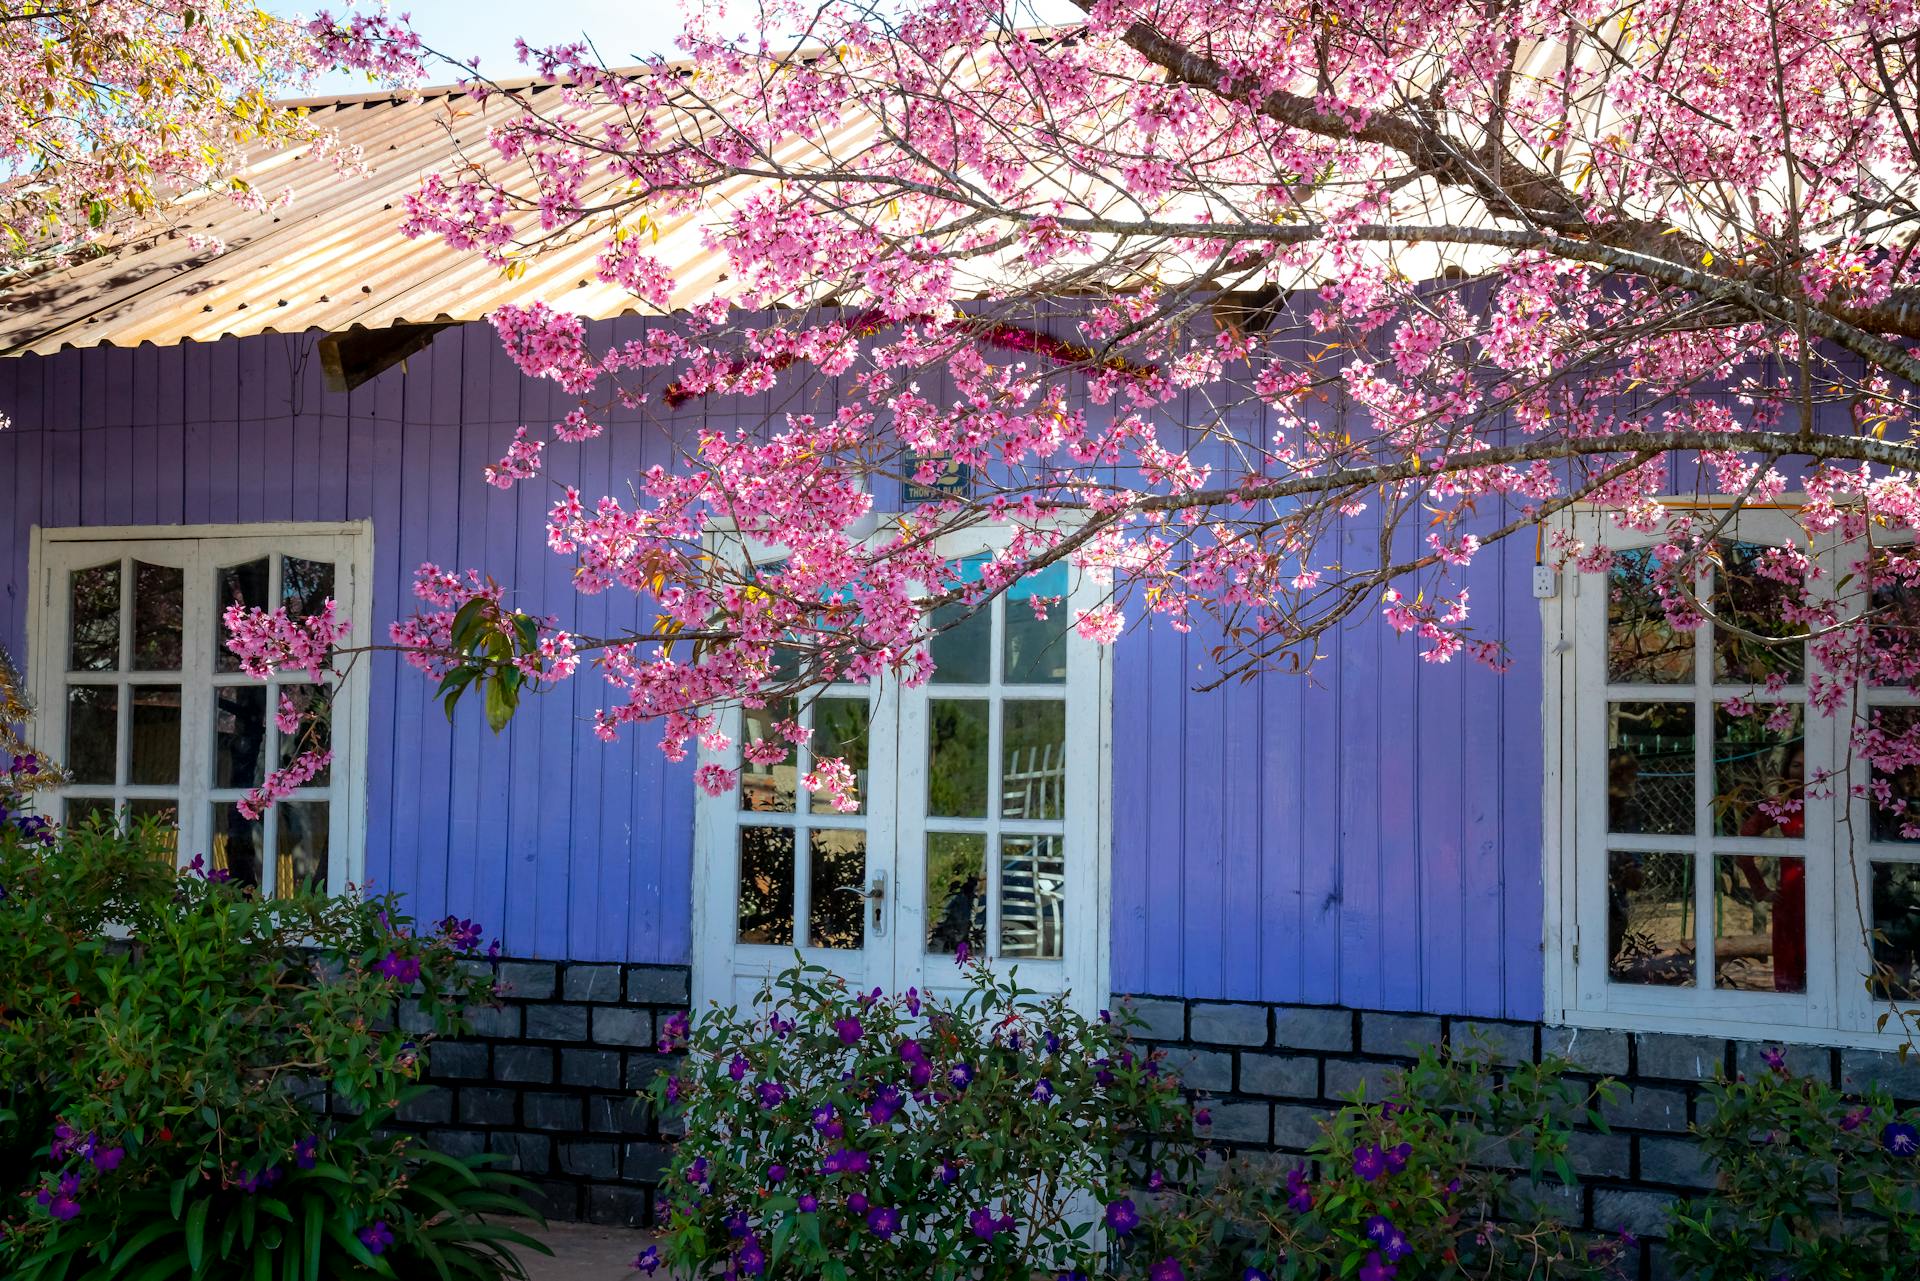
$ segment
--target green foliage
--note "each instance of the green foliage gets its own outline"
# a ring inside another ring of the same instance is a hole
[[[655,1083],[655,1100],[686,1127],[662,1192],[672,1209],[659,1251],[675,1275],[716,1276],[728,1271],[798,1279],[1019,1277],[1098,1269],[1096,1222],[1102,1205],[1123,1198],[1148,1169],[1181,1179],[1196,1169],[1192,1112],[1158,1062],[1133,1046],[1123,1025],[1078,1017],[1061,996],[1038,996],[981,964],[962,970],[963,992],[950,1001],[910,993],[861,995],[820,968],[800,965],[768,985],[750,1009],[706,1011],[677,1072]],[[676,1021],[666,1035],[675,1046],[685,1027]]]
[[[0,822],[0,1196],[0,1273],[24,1278],[401,1276],[519,1275],[479,1213],[529,1213],[511,1176],[434,1153],[378,1127],[415,1087],[431,1037],[458,1029],[465,1002],[491,998],[484,981],[461,962],[478,931],[465,922],[418,934],[393,897],[332,896],[306,887],[267,901],[229,881],[173,870],[173,834],[149,822],[125,832],[97,823],[62,830]],[[316,1108],[323,1093],[362,1120],[337,1126]],[[406,1031],[393,1023],[397,1001],[417,1010]]]
[[[1207,1183],[1176,1190],[1158,1200],[1134,1252],[1142,1261],[1173,1258],[1188,1277],[1241,1281],[1255,1272],[1280,1280],[1360,1276],[1365,1281],[1424,1281],[1428,1278],[1565,1278],[1613,1276],[1623,1256],[1620,1242],[1585,1240],[1550,1212],[1553,1185],[1575,1186],[1568,1146],[1576,1123],[1606,1129],[1597,1106],[1619,1088],[1609,1081],[1593,1087],[1569,1078],[1564,1064],[1501,1066],[1476,1049],[1423,1055],[1417,1065],[1395,1076],[1384,1101],[1370,1102],[1362,1091],[1325,1121],[1308,1160],[1237,1156]]]
[[[1823,1081],[1789,1073],[1776,1055],[1776,1065],[1753,1080],[1714,1081],[1702,1096],[1711,1119],[1698,1128],[1706,1156],[1717,1166],[1721,1182],[1716,1194],[1677,1206],[1670,1227],[1670,1247],[1676,1262],[1701,1281],[1746,1281],[1753,1276],[1803,1281],[1909,1281],[1920,1258],[1920,1156],[1915,1153],[1920,1112],[1897,1113],[1883,1090],[1850,1099]]]

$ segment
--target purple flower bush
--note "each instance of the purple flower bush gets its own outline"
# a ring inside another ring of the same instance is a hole
[[[1703,1096],[1702,1150],[1720,1176],[1715,1194],[1679,1204],[1670,1219],[1669,1247],[1675,1260],[1700,1281],[1779,1277],[1792,1281],[1882,1281],[1915,1276],[1920,1244],[1920,1110],[1897,1111],[1884,1090],[1876,1088],[1857,1098],[1842,1094],[1826,1080],[1793,1074],[1778,1054],[1755,1077],[1714,1081]],[[1851,1209],[1843,1219],[1834,1209],[1843,1204]]]
[[[433,1038],[461,1028],[464,1008],[493,994],[463,963],[479,939],[472,921],[417,927],[394,898],[296,887],[271,900],[196,863],[176,872],[173,834],[149,819],[125,829],[97,821],[65,828],[0,823],[0,1275],[12,1281],[113,1281],[177,1256],[180,1275],[322,1277],[435,1273],[432,1256],[463,1278],[521,1276],[520,1266],[486,1214],[527,1214],[520,1181],[479,1161],[454,1161],[390,1130],[395,1110],[414,1092]],[[328,1096],[357,1118],[336,1124],[317,1105]]]
[[[1131,1200],[1109,1208],[1107,1222],[1138,1276],[1182,1275],[1192,1281],[1270,1281],[1274,1278],[1356,1278],[1360,1281],[1427,1281],[1442,1278],[1616,1278],[1638,1267],[1630,1242],[1582,1236],[1554,1219],[1532,1191],[1554,1179],[1575,1182],[1567,1152],[1576,1121],[1604,1128],[1597,1105],[1619,1089],[1611,1081],[1589,1086],[1571,1079],[1564,1064],[1501,1066],[1480,1049],[1428,1055],[1392,1080],[1385,1098],[1376,1102],[1360,1093],[1327,1119],[1307,1158],[1233,1157],[1205,1183],[1162,1189],[1137,1210]]]
[[[802,965],[779,976],[748,1009],[706,1011],[691,1028],[682,1020],[666,1030],[665,1049],[687,1051],[676,1070],[655,1083],[654,1097],[685,1129],[661,1192],[666,1225],[653,1265],[676,1277],[1064,1277],[1106,1275],[1096,1225],[1138,1222],[1131,1190],[1152,1171],[1167,1183],[1187,1182],[1198,1168],[1189,1106],[1157,1059],[1132,1044],[1124,1020],[1084,1020],[1061,997],[1035,995],[981,963],[961,964],[964,993],[950,1001],[922,993],[856,992],[824,970]]]

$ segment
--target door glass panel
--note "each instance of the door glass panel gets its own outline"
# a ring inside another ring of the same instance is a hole
[[[211,871],[224,871],[240,884],[257,888],[261,886],[265,867],[265,830],[262,821],[245,818],[234,804],[217,801],[213,806],[213,838],[209,861]]]
[[[759,763],[743,758],[739,786],[741,808],[748,811],[790,813],[794,811],[798,786],[798,769],[794,750],[773,728],[776,721],[794,717],[796,704],[794,700],[786,698],[761,709],[743,709],[742,751],[757,740],[788,747],[786,758],[776,763]]]
[[[1722,856],[1716,858],[1714,968],[1716,989],[1802,993],[1806,987],[1806,883],[1803,859],[1748,855]]]
[[[1002,815],[1010,819],[1056,819],[1064,817],[1065,739],[1065,702],[1057,700],[1011,700],[1004,704],[1002,746]]]
[[[329,805],[323,801],[281,801],[271,810],[276,823],[277,868],[276,893],[284,897],[297,886],[324,889],[327,881],[330,817]]]
[[[1068,617],[1065,598],[1068,588],[1067,566],[1057,563],[1016,583],[1007,593],[1004,616],[1003,682],[1013,684],[1062,684],[1066,681]],[[1036,618],[1034,602],[1041,601],[1047,618]]]
[[[1694,669],[1694,632],[1670,626],[1654,576],[1655,563],[1650,548],[1617,552],[1608,574],[1608,613],[1607,678],[1609,682],[1678,684],[1692,681]]]
[[[943,817],[986,817],[987,811],[989,760],[989,704],[986,700],[941,698],[929,700],[928,814]]]
[[[75,784],[110,784],[116,783],[118,710],[119,689],[116,685],[69,686],[65,764]]]
[[[1761,572],[1769,548],[1757,544],[1731,541],[1718,544],[1720,564],[1716,571],[1713,601],[1715,615],[1729,625],[1715,625],[1714,660],[1716,681],[1763,683],[1774,676],[1798,685],[1804,669],[1804,641],[1771,639],[1790,637],[1802,630],[1800,625],[1787,621],[1791,606],[1800,602],[1801,590]]]
[[[1881,1000],[1920,1001],[1920,864],[1875,862],[1872,866],[1871,895],[1873,926],[1876,933],[1872,947],[1875,970],[1871,987],[1875,996]]]
[[[1800,705],[1756,706],[1746,715],[1737,715],[1724,703],[1715,706],[1715,790],[1713,804],[1717,832],[1721,835],[1785,837],[1804,837],[1804,812],[1785,808],[1800,803],[1804,782],[1804,743]]]
[[[951,955],[963,941],[976,950],[984,948],[986,929],[986,835],[973,833],[931,832],[926,837],[927,952]]]
[[[1874,761],[1869,801],[1871,839],[1878,842],[1905,842],[1920,840],[1920,764],[1910,760],[1912,752],[1904,746],[1920,709],[1891,707],[1872,709],[1869,720],[1876,737],[1889,744],[1898,745],[1895,752]]]
[[[1621,833],[1692,834],[1695,824],[1694,706],[1689,703],[1621,702],[1608,705],[1608,831]]]
[[[182,637],[184,594],[184,571],[178,567],[149,564],[135,560],[134,564],[133,663],[134,670],[157,671],[180,671],[182,664]]]
[[[1609,853],[1609,979],[1615,982],[1663,986],[1692,987],[1695,983],[1695,942],[1694,855],[1679,853],[1637,853],[1616,851]]]
[[[116,561],[105,565],[74,571],[70,579],[70,640],[69,669],[76,671],[106,671],[118,668],[121,606],[121,565]]]
[[[276,717],[282,714],[284,701],[299,718],[296,730],[290,734],[283,731],[279,739],[279,767],[284,768],[307,750],[326,751],[331,748],[331,724],[323,715],[309,718],[308,713],[324,707],[327,697],[323,687],[306,684],[289,684],[277,687],[274,692]],[[321,767],[304,786],[325,787],[330,783],[330,767]]]
[[[810,895],[808,945],[815,948],[856,949],[865,944],[866,836],[861,830],[817,830],[810,834]]]
[[[794,938],[795,830],[775,827],[741,827],[740,832],[740,865],[738,915],[738,938],[741,943],[791,946]]]
[[[180,775],[182,711],[180,686],[136,685],[131,688],[130,783],[146,785],[179,783]]]
[[[259,786],[264,780],[266,722],[268,691],[263,685],[216,686],[214,725],[215,734],[213,786],[219,788],[249,788]]]
[[[983,605],[969,615],[967,605],[953,604],[932,611],[929,625],[934,631],[929,650],[936,668],[930,680],[934,684],[986,684],[991,678],[992,628],[991,605]]]
[[[215,628],[214,670],[221,672],[236,672],[240,670],[239,660],[227,647],[228,632],[220,617],[228,607],[235,605],[264,608],[267,603],[269,576],[267,559],[263,558],[241,565],[220,568],[216,573]]]
[[[1065,859],[1062,838],[1054,836],[1011,837],[1002,838],[1000,872],[1000,956],[1012,958],[1059,959],[1063,956]]]
[[[334,595],[335,566],[330,562],[308,560],[286,555],[282,560],[282,582],[281,601],[292,620],[320,614],[325,601]]]
[[[823,698],[815,702],[812,712],[813,733],[811,741],[813,759],[842,757],[854,774],[859,808],[852,813],[867,813],[869,770],[869,743],[871,704],[866,698]],[[810,808],[813,813],[836,813],[831,800],[821,793],[811,796]]]

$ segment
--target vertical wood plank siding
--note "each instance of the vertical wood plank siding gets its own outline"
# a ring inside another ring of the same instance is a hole
[[[1460,662],[1433,667],[1370,618],[1339,635],[1311,678],[1275,677],[1199,694],[1214,636],[1145,624],[1116,647],[1113,781],[1114,987],[1121,991],[1537,1018],[1541,983],[1539,612],[1529,590],[1530,543],[1518,539],[1476,565],[1470,578],[1476,617],[1512,642],[1516,669],[1504,678]],[[521,378],[486,325],[447,330],[424,352],[346,396],[324,391],[312,334],[0,360],[0,505],[0,640],[24,659],[30,526],[372,519],[376,632],[411,605],[411,574],[422,561],[511,573],[517,604],[599,633],[639,622],[631,596],[574,597],[567,563],[544,547],[545,484],[497,491],[480,476],[522,422],[550,423],[563,408],[550,385]],[[682,964],[690,957],[692,789],[689,766],[665,763],[645,729],[610,747],[592,737],[589,720],[604,687],[589,673],[528,706],[497,739],[472,715],[449,727],[427,684],[387,653],[364,664],[373,685],[367,872],[376,884],[404,890],[418,915],[477,918],[514,955]],[[549,450],[550,481],[625,496],[641,469],[674,461],[670,434],[623,410],[600,441]],[[790,406],[779,391],[743,404],[693,402],[674,413],[675,427],[744,426]],[[617,342],[641,336],[646,322],[629,318],[596,326]],[[1343,536],[1368,540],[1363,516]]]

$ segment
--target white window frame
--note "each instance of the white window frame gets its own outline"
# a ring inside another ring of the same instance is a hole
[[[63,759],[66,745],[69,573],[116,559],[177,565],[185,569],[182,671],[129,673],[125,667],[132,640],[122,626],[120,689],[143,683],[182,686],[181,776],[178,785],[77,785],[73,793],[113,792],[119,799],[139,799],[142,794],[178,796],[180,828],[176,853],[182,866],[212,847],[211,807],[217,799],[243,795],[246,789],[212,788],[213,706],[205,694],[221,684],[261,684],[239,673],[215,673],[211,642],[217,631],[213,573],[217,568],[281,554],[335,563],[334,598],[349,627],[346,647],[366,646],[372,637],[372,522],[281,522],[223,525],[32,528],[30,540],[27,679],[36,709],[35,737],[55,759]],[[336,894],[365,879],[366,768],[371,675],[356,668],[333,698],[330,725],[333,755],[327,786],[303,788],[293,799],[325,800],[329,805],[328,891]],[[67,788],[45,793],[42,807],[53,817],[64,818]],[[123,757],[131,742],[124,699],[120,715]],[[123,620],[133,590],[129,575],[122,574]],[[278,871],[269,861],[263,891],[272,892]],[[304,683],[303,672],[282,683]]]
[[[1874,1021],[1889,1006],[1873,1000],[1863,987],[1869,952],[1859,922],[1870,917],[1871,861],[1920,861],[1920,848],[1859,843],[1850,851],[1845,847],[1840,811],[1848,809],[1852,831],[1868,831],[1865,800],[1808,796],[1803,845],[1767,847],[1764,838],[1718,837],[1696,822],[1695,847],[1707,853],[1805,856],[1806,977],[1804,994],[1722,990],[1698,983],[1689,988],[1617,983],[1608,980],[1607,859],[1611,850],[1674,845],[1676,841],[1607,834],[1607,702],[1702,698],[1711,685],[1711,653],[1697,642],[1694,685],[1607,685],[1606,576],[1569,568],[1557,576],[1554,595],[1543,599],[1543,835],[1545,1013],[1547,1020],[1572,1026],[1701,1034],[1719,1037],[1889,1049],[1905,1039],[1896,1022],[1879,1032]],[[1654,545],[1662,537],[1619,528],[1606,509],[1582,504],[1552,517],[1547,529],[1618,550]],[[1838,762],[1849,741],[1847,715],[1829,716],[1809,707],[1803,717],[1808,771]],[[1757,508],[1739,513],[1721,537],[1775,544],[1791,533],[1804,548],[1805,534],[1783,513]],[[1815,587],[1828,590],[1857,556],[1858,545],[1817,544],[1811,551],[1826,571]],[[1696,913],[1696,948],[1706,957],[1714,934],[1710,912]],[[1710,764],[1714,729],[1696,726],[1697,759]],[[1904,691],[1874,690],[1873,705],[1914,703]],[[1754,701],[1805,701],[1805,685]],[[1696,875],[1696,904],[1703,904],[1711,892],[1711,875]]]

